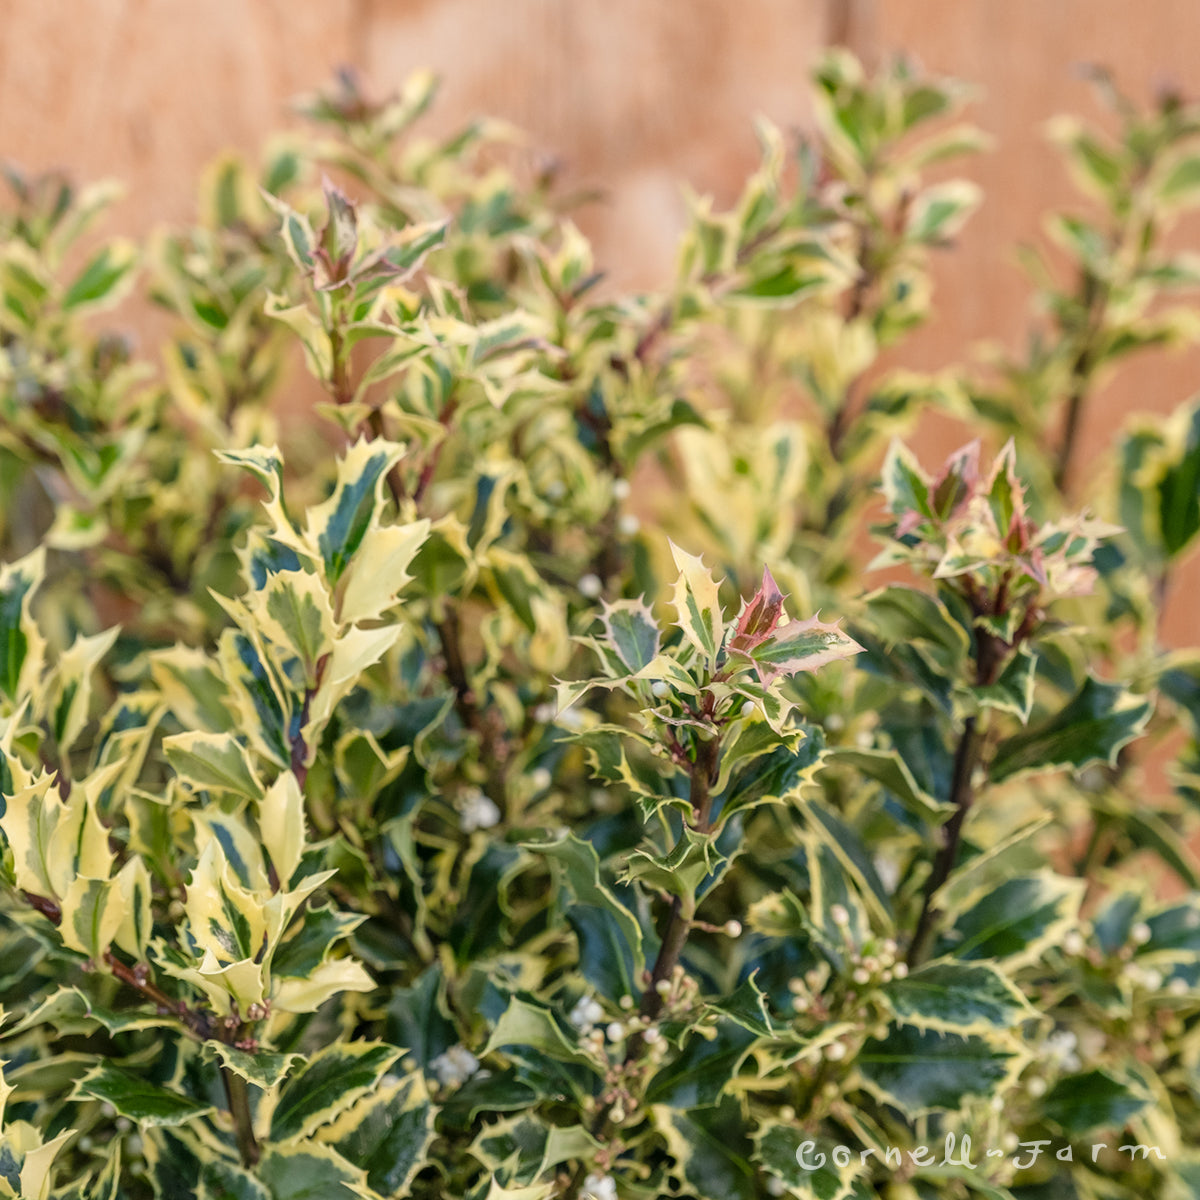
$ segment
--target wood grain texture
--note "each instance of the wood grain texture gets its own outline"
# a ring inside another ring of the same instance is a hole
[[[597,240],[615,283],[645,287],[667,278],[673,262],[673,242],[684,221],[681,180],[728,203],[758,156],[752,118],[760,112],[786,127],[804,124],[810,115],[803,76],[825,38],[828,15],[825,0],[695,0],[648,3],[644,0],[431,0],[371,0],[366,74],[381,88],[395,87],[412,69],[429,65],[444,78],[443,94],[432,123],[443,128],[484,112],[504,117],[528,131],[534,142],[562,158],[568,188],[600,189],[604,199],[580,214],[580,224]]]
[[[141,231],[161,220],[186,220],[193,212],[197,174],[203,164],[230,145],[251,154],[286,120],[288,100],[326,77],[350,53],[351,0],[291,3],[286,0],[208,0],[204,5],[165,0],[6,0],[0,8],[0,156],[32,169],[64,167],[80,178],[119,177],[129,189],[116,218],[126,230]]]

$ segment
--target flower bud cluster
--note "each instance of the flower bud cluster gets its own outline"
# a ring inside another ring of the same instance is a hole
[[[872,939],[866,942],[861,949],[849,955],[852,982],[859,988],[870,988],[906,977],[908,970],[907,963],[899,960],[897,943],[891,938],[878,941]]]
[[[457,1044],[431,1060],[430,1065],[443,1087],[457,1087],[477,1073],[479,1069],[479,1060],[462,1045]]]

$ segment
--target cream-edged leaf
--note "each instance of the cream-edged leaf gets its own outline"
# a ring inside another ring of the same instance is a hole
[[[367,530],[349,572],[338,615],[344,624],[377,619],[395,602],[399,593],[413,577],[408,568],[428,536],[430,523],[426,518],[411,524],[394,526],[373,526]]]
[[[714,665],[724,637],[724,621],[718,597],[718,586],[700,558],[689,554],[671,542],[671,552],[680,574],[674,586],[673,599],[679,626],[685,637],[703,656],[711,669]]]
[[[291,770],[287,770],[269,787],[259,803],[259,825],[262,839],[280,881],[285,884],[290,880],[300,862],[305,843],[305,821],[303,796],[297,778]]]

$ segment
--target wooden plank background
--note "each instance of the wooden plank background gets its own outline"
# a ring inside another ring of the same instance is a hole
[[[898,49],[984,89],[972,116],[996,138],[995,149],[967,168],[988,197],[955,251],[937,262],[937,317],[903,350],[905,363],[932,368],[963,360],[982,337],[1018,347],[1029,327],[1028,290],[1012,254],[1019,241],[1036,238],[1046,209],[1073,199],[1064,173],[1041,133],[1045,121],[1059,110],[1101,115],[1074,64],[1103,61],[1139,99],[1167,80],[1188,89],[1200,50],[1200,7],[1192,0],[839,0],[209,0],[202,5],[170,0],[0,0],[0,156],[33,168],[64,166],[83,178],[117,176],[130,186],[109,227],[134,233],[191,216],[198,168],[229,145],[251,154],[288,121],[287,100],[324,82],[343,63],[358,67],[373,90],[391,89],[413,68],[431,66],[445,79],[432,127],[448,128],[482,112],[509,118],[562,160],[567,187],[599,187],[605,196],[581,221],[596,241],[599,259],[623,286],[652,286],[667,276],[683,214],[679,180],[728,202],[756,157],[751,118],[761,112],[788,128],[808,121],[805,79],[813,54],[830,41],[848,44],[871,61]],[[1200,352],[1138,359],[1105,387],[1082,432],[1082,452],[1089,457],[1109,443],[1128,411],[1166,411],[1196,391]],[[1166,631],[1175,644],[1196,644],[1197,557],[1171,596]],[[959,432],[934,424],[921,431],[927,459],[945,451]],[[1195,242],[1194,223],[1177,236]]]

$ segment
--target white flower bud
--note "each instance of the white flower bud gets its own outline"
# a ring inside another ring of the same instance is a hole
[[[1034,1098],[1039,1098],[1045,1094],[1048,1087],[1047,1082],[1042,1076],[1036,1076],[1027,1081],[1026,1090],[1029,1095]]]
[[[898,962],[893,969],[893,975],[895,979],[904,979],[908,973],[908,967],[906,963],[902,962]]]
[[[832,1062],[842,1061],[847,1056],[847,1048],[844,1043],[836,1041],[824,1047],[824,1054],[826,1059]]]
[[[625,1027],[619,1022],[612,1022],[606,1026],[605,1034],[611,1042],[618,1042],[623,1040],[625,1036]]]
[[[655,680],[651,686],[651,692],[654,697],[660,699],[664,698],[669,695],[671,690],[669,685],[664,680]]]
[[[633,1009],[635,1002],[631,995],[625,994],[627,995],[622,995],[618,1003],[620,1008],[627,1011]]]
[[[1183,978],[1177,977],[1171,979],[1168,984],[1166,989],[1169,995],[1176,998],[1188,995],[1189,989],[1187,982]]]
[[[743,931],[743,927],[739,921],[732,919],[725,923],[724,930],[725,934],[732,938],[736,938],[740,936]]]
[[[471,789],[460,798],[460,828],[465,832],[472,832],[479,829],[486,829],[495,826],[501,820],[501,812],[497,805],[479,789]]]
[[[754,716],[758,707],[755,701],[751,700],[747,700],[742,704],[739,715],[743,718],[748,718]]]
[[[1144,945],[1150,941],[1153,935],[1150,926],[1145,922],[1138,922],[1130,929],[1130,939],[1134,944],[1139,946]]]
[[[871,976],[869,971],[862,967],[858,967],[852,974],[852,978],[855,983],[859,985],[865,985],[870,982]]]
[[[1062,940],[1062,948],[1065,954],[1071,957],[1077,957],[1081,955],[1085,948],[1085,943],[1081,934],[1078,931],[1072,930],[1066,933]]]
[[[643,1041],[648,1045],[654,1045],[662,1041],[662,1033],[655,1027],[652,1026],[644,1030],[643,1037]]]
[[[544,767],[538,767],[530,774],[530,781],[535,791],[542,791],[546,789],[551,785],[552,779],[551,771]]]
[[[827,730],[834,733],[842,731],[845,727],[845,719],[840,713],[833,713],[826,718],[824,723]]]
[[[575,1004],[568,1017],[571,1024],[584,1033],[590,1032],[595,1025],[604,1018],[604,1011],[601,1005],[590,995],[583,995]]]
[[[623,535],[627,537],[631,537],[637,534],[641,527],[639,519],[635,514],[622,514],[618,521],[618,531]]]
[[[667,997],[671,991],[671,984],[669,980],[663,979],[655,982],[655,992],[661,997]]]
[[[602,580],[595,573],[587,573],[580,578],[578,586],[580,592],[584,597],[592,599],[599,597],[603,588]]]
[[[581,1191],[581,1200],[617,1200],[615,1181],[607,1175],[593,1173],[586,1176]]]
[[[614,498],[618,500],[624,500],[628,498],[631,493],[631,484],[627,479],[621,478],[613,480],[612,487],[612,493]]]
[[[848,926],[850,920],[850,916],[848,910],[843,905],[834,903],[830,909],[830,916],[836,925],[843,927]]]
[[[566,486],[562,480],[558,479],[552,479],[546,486],[544,492],[545,497],[552,501],[557,501],[563,498],[566,494]]]
[[[777,1176],[772,1175],[768,1179],[765,1186],[768,1194],[774,1197],[779,1197],[784,1195],[786,1191],[786,1186],[782,1179]]]

